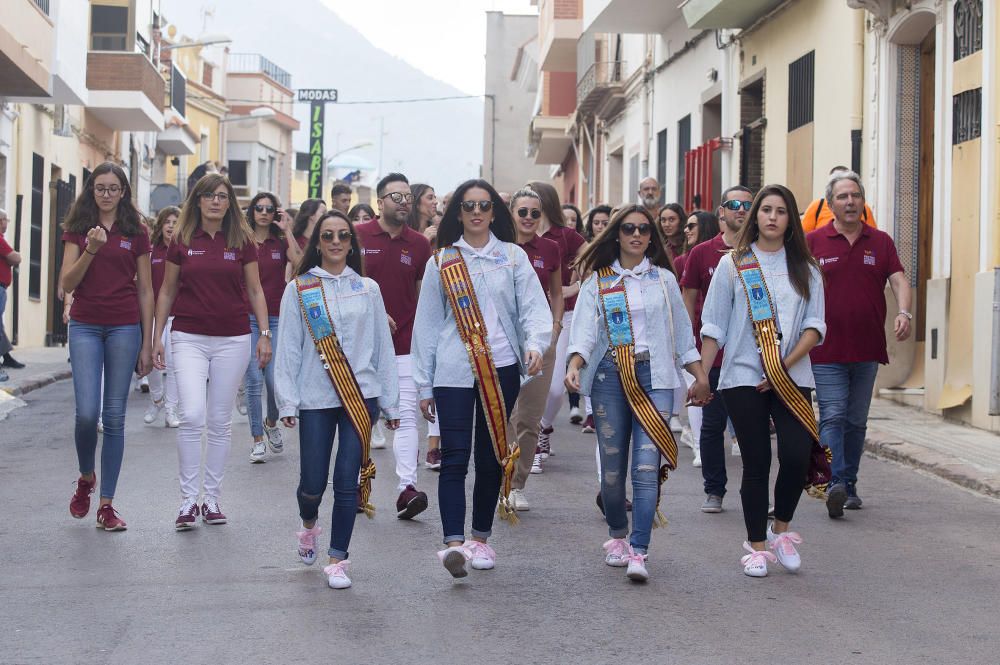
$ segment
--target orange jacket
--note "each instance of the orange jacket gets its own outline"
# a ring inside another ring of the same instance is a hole
[[[803,231],[807,233],[831,223],[834,219],[834,215],[824,198],[819,198],[812,202],[806,210],[802,218]],[[870,208],[866,203],[864,212],[862,216],[862,222],[874,228],[878,228],[873,213]]]

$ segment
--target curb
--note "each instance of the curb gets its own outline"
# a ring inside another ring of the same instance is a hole
[[[0,387],[1,390],[13,396],[18,397],[56,382],[67,379],[72,377],[72,370],[68,368],[62,370],[40,375],[21,383],[16,386],[6,387]]]
[[[900,440],[898,437],[883,433],[870,431],[865,441],[865,450],[877,457],[894,461],[928,472],[955,484],[991,497],[1000,499],[1000,475],[989,473],[974,465],[954,457]]]

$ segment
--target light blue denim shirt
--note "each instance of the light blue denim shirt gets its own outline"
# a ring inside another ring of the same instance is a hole
[[[523,362],[529,350],[544,354],[550,344],[553,325],[551,310],[540,283],[525,252],[517,244],[504,242],[491,235],[491,239],[483,249],[477,252],[459,248],[467,265],[476,295],[481,305],[484,297],[492,297],[501,326],[516,355],[522,376],[527,372]],[[450,305],[443,290],[436,255],[426,264],[415,318],[412,351],[414,357],[413,376],[420,400],[433,398],[433,387],[472,388],[474,381],[467,350],[459,335]]]
[[[730,253],[722,257],[714,274],[702,310],[702,337],[713,337],[725,350],[718,389],[758,385],[763,377],[763,368],[748,310],[748,301]],[[824,289],[821,272],[813,266],[810,271],[810,300],[805,300],[797,293],[789,280],[785,249],[774,252],[763,252],[754,243],[752,247],[759,261],[773,304],[777,310],[779,329],[781,333],[781,357],[786,357],[798,342],[805,330],[814,329],[820,334],[820,344],[826,335]],[[803,359],[787,369],[792,381],[801,388],[816,388],[808,353]]]
[[[669,271],[652,265],[641,277],[641,289],[645,318],[645,341],[649,348],[652,390],[671,389],[683,386],[676,366],[697,362],[700,357],[696,347],[691,325],[675,276]],[[602,306],[598,296],[597,276],[595,272],[583,283],[577,301],[570,332],[568,355],[576,353],[582,356],[585,362],[580,374],[580,393],[589,396],[598,365],[611,346]]]
[[[340,275],[335,276],[315,267],[310,273],[322,279],[328,312],[331,316],[334,329],[365,398],[375,398],[386,419],[397,419],[399,394],[396,358],[384,303],[377,283],[346,267]],[[274,377],[276,397],[280,417],[297,416],[300,410],[336,408],[342,404],[323,365],[302,315],[295,283],[293,279],[287,284],[282,297],[276,348],[274,355],[275,368]]]

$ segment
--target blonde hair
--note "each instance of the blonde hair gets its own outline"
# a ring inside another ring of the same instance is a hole
[[[222,230],[225,235],[227,248],[239,249],[248,243],[256,244],[252,230],[240,207],[232,185],[226,176],[216,173],[204,175],[191,189],[179,216],[173,237],[175,241],[189,246],[195,231],[201,227],[200,199],[203,193],[213,193],[221,184],[226,187],[229,199],[229,206],[222,221]]]

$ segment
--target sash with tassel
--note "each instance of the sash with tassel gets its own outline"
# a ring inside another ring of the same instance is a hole
[[[514,508],[510,502],[511,482],[519,452],[518,448],[509,446],[507,435],[507,414],[504,399],[488,342],[488,333],[467,266],[459,249],[450,246],[438,250],[437,257],[442,283],[454,317],[459,335],[466,348],[487,423],[495,455],[503,473],[503,478],[498,508],[500,518],[513,524],[519,523]]]
[[[811,496],[825,500],[827,487],[831,477],[832,452],[820,443],[819,433],[812,405],[789,376],[781,355],[781,335],[774,306],[758,260],[753,251],[749,250],[741,257],[734,257],[741,283],[746,294],[749,312],[765,375],[777,395],[784,405],[808,432],[812,440],[812,446],[805,490]]]
[[[295,281],[302,314],[323,365],[361,443],[363,464],[360,473],[360,495],[361,507],[369,519],[374,517],[375,506],[370,502],[372,480],[376,474],[376,468],[370,456],[370,446],[372,423],[362,392],[334,330],[326,302],[322,279],[313,275],[305,274],[297,277]]]
[[[665,460],[658,473],[658,494],[654,527],[667,526],[667,520],[659,507],[662,486],[668,476],[668,472],[677,468],[677,445],[668,422],[658,410],[639,382],[636,373],[635,346],[625,283],[610,266],[598,270],[598,295],[603,311],[613,356],[630,409]]]

